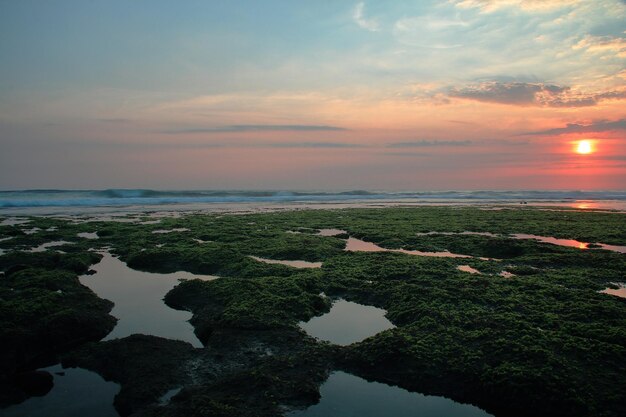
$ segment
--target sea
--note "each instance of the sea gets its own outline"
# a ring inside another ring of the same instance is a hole
[[[461,205],[502,206],[521,205],[544,206],[562,206],[572,208],[626,211],[626,191],[399,191],[395,192],[358,190],[332,192],[326,191],[296,191],[262,190],[243,191],[235,190],[168,190],[132,189],[77,190],[46,189],[42,190],[22,190],[0,191],[0,215],[70,214],[96,212],[128,212],[170,210],[175,211],[216,210],[295,207],[314,208],[398,206],[423,205]]]

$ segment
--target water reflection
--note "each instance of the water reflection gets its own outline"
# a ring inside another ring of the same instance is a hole
[[[10,218],[6,218],[1,221],[0,222],[0,226],[14,226],[29,223],[30,221],[29,219],[16,217],[8,217]]]
[[[321,268],[323,262],[311,262],[299,260],[277,260],[258,257],[254,256],[249,257],[257,261],[266,263],[271,264],[278,264],[285,265],[297,268]]]
[[[330,229],[320,229],[320,230],[317,234],[320,236],[330,237],[348,233],[345,230],[329,228]]]
[[[96,293],[99,297],[113,301],[115,305],[111,314],[119,320],[115,328],[104,340],[108,340],[125,337],[137,333],[145,334],[186,341],[197,347],[203,347],[193,332],[193,328],[188,321],[191,317],[191,312],[170,309],[161,299],[176,285],[180,279],[198,279],[211,280],[218,277],[212,276],[200,276],[185,272],[177,272],[169,274],[160,274],[138,271],[131,269],[123,262],[105,252],[103,259],[93,268],[97,273],[93,275],[85,275],[80,277],[80,282]]]
[[[572,247],[582,249],[589,249],[590,243],[582,242],[572,239],[562,239],[551,237],[541,236],[529,234],[513,234],[512,236],[516,239],[530,239],[539,241],[545,243],[568,247]],[[626,246],[608,245],[609,244],[596,243],[597,246],[602,249],[623,253],[626,253]]]
[[[569,247],[573,247],[581,249],[588,249],[588,243],[581,242],[573,239],[560,239],[558,238],[541,236],[529,234],[513,234],[514,239],[528,239],[537,240],[543,243],[548,243],[561,246]]]
[[[470,231],[456,232],[442,232],[432,231],[430,232],[420,232],[416,233],[417,236],[421,236],[444,235],[450,236],[457,235],[470,235],[492,237],[497,237],[498,235],[488,232],[474,232]]]
[[[73,244],[72,242],[62,241],[51,241],[53,242],[48,242],[41,245],[37,247],[31,249],[30,252],[43,252],[47,250],[49,248],[71,244]]]
[[[595,202],[587,200],[579,200],[581,201],[576,201],[573,205],[574,208],[584,210],[591,209],[595,209],[599,208],[599,205]]]
[[[196,238],[193,238],[192,240],[199,244],[203,244],[208,243],[214,242],[209,240],[204,240]]]
[[[165,229],[155,230],[151,232],[154,234],[166,234],[178,232],[185,232],[191,230],[187,228],[174,228],[172,229]]]
[[[300,323],[300,327],[305,330],[308,334],[319,339],[343,346],[363,340],[380,332],[395,327],[385,316],[386,311],[376,307],[363,305],[341,299],[333,304],[331,310],[327,313],[321,316],[313,318],[307,322]]]
[[[417,393],[412,393],[403,389],[376,382],[369,382],[363,379],[344,372],[334,372],[320,388],[321,401],[317,404],[306,409],[287,413],[291,417],[385,417],[389,416],[398,417],[485,417],[490,415],[479,408],[471,405],[458,403],[445,397],[429,396]]]
[[[81,238],[94,240],[95,239],[99,239],[97,232],[82,232],[77,234],[77,236]]]
[[[41,370],[52,373],[54,378],[53,387],[49,393],[42,397],[32,397],[22,403],[0,410],[0,414],[4,417],[48,417],[52,416],[75,417],[119,417],[113,406],[113,399],[120,389],[118,384],[106,381],[96,373],[80,368],[70,368],[64,369],[59,365],[55,365]]]
[[[165,394],[160,397],[159,402],[160,405],[167,405],[173,397],[179,393],[182,389],[182,387],[178,387],[167,391]]]
[[[434,257],[463,258],[470,258],[473,256],[456,254],[447,251],[441,252],[424,252],[415,250],[395,249],[389,249],[383,248],[373,243],[351,237],[347,240],[347,244],[344,250],[351,251],[380,252],[394,252],[403,253],[411,255]]]
[[[623,298],[626,298],[626,283],[612,283],[620,288],[616,289],[612,288],[607,288],[599,292],[603,293]]]
[[[474,274],[480,274],[480,271],[468,265],[460,265],[456,268],[460,271],[469,273]]]

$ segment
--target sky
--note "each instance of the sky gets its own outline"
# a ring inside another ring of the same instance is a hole
[[[419,1],[269,0],[265,1],[83,0],[0,0],[0,189],[82,189],[105,188],[342,190],[543,189],[626,189],[626,0],[457,0]],[[580,141],[588,140],[593,152],[579,155],[575,151]]]

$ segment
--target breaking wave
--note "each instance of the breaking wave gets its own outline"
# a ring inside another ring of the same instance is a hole
[[[281,191],[232,191],[210,190],[174,190],[128,189],[108,189],[104,190],[38,190],[0,191],[0,208],[21,207],[82,207],[183,204],[204,203],[285,202],[333,202],[367,200],[399,200],[447,201],[462,200],[490,203],[501,201],[505,202],[518,201],[541,202],[570,202],[578,200],[626,200],[626,192],[612,191],[432,191],[410,192],[384,192],[356,190],[337,192]]]

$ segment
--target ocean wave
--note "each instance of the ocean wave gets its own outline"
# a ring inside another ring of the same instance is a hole
[[[626,192],[612,191],[418,191],[390,192],[358,190],[331,192],[293,191],[270,191],[179,190],[123,189],[108,189],[104,190],[38,190],[0,191],[0,208],[23,207],[44,207],[75,206],[80,207],[183,204],[206,203],[283,202],[303,202],[373,200],[461,200],[493,202],[502,201],[551,201],[564,202],[578,200],[626,200]]]

